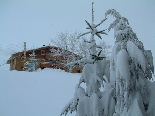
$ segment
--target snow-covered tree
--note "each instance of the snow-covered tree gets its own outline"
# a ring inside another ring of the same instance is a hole
[[[38,68],[38,63],[36,58],[34,57],[36,56],[34,50],[33,51],[31,55],[30,53],[30,58],[29,59],[25,64],[25,69],[26,69],[30,72],[36,71]]]
[[[114,110],[114,106],[115,102],[113,98],[114,91],[112,89],[109,82],[109,64],[106,60],[104,52],[100,51],[97,55],[98,56],[94,56],[94,54],[90,55],[90,57],[89,58],[85,58],[76,62],[71,63],[68,65],[75,64],[79,65],[83,64],[84,66],[81,77],[78,84],[76,85],[75,90],[74,97],[70,101],[64,108],[62,111],[61,115],[64,114],[66,115],[69,111],[71,113],[75,111],[76,112],[76,116],[103,116],[103,114],[110,116],[112,116]],[[102,91],[101,92],[101,87],[104,87],[104,90]],[[82,85],[83,83],[86,87],[85,89]],[[105,83],[107,84],[102,84]]]
[[[137,36],[129,25],[128,20],[120,15],[120,14],[113,9],[109,9],[105,14],[106,18],[109,14],[113,16],[117,19],[110,25],[108,30],[114,29],[114,33],[116,41],[112,51],[110,63],[110,72],[109,72],[105,57],[105,55],[101,56],[101,52],[97,53],[96,49],[97,47],[95,41],[93,37],[98,31],[92,30],[97,28],[94,28],[87,22],[91,30],[90,29],[92,35],[89,42],[91,47],[90,48],[90,57],[83,59],[79,61],[73,62],[73,64],[81,64],[79,63],[85,64],[80,80],[75,89],[74,97],[65,107],[62,112],[62,114],[66,114],[70,112],[76,111],[76,116],[155,116],[155,99],[154,101],[155,93],[154,89],[155,87],[155,83],[151,82],[150,80],[154,71],[153,59],[152,54],[150,50],[145,50],[142,42],[138,40]],[[81,87],[81,83],[86,83],[86,88]],[[101,86],[103,86],[103,91],[100,90]]]
[[[84,65],[83,72],[78,84],[76,85],[75,90],[74,96],[72,100],[66,105],[62,111],[61,115],[64,114],[66,115],[69,112],[76,112],[76,116],[101,116],[106,115],[112,116],[114,110],[114,106],[115,102],[113,98],[113,92],[114,92],[111,87],[109,81],[110,76],[109,67],[108,61],[106,61],[106,57],[104,53],[101,49],[103,47],[96,45],[96,43],[94,37],[95,35],[101,38],[100,34],[107,34],[103,31],[97,31],[96,27],[99,26],[94,24],[91,25],[86,21],[89,27],[86,29],[89,29],[89,32],[87,32],[79,36],[80,37],[86,34],[91,33],[91,36],[89,41],[84,40],[86,41],[85,42],[89,44],[89,57],[81,59],[81,60],[69,63],[68,65]],[[100,87],[104,87],[105,86],[106,90],[105,88],[102,92]],[[86,88],[84,88],[82,87],[82,83],[85,84]],[[104,20],[100,21],[102,22],[106,21]],[[107,84],[102,84],[105,83]]]
[[[114,33],[116,41],[112,51],[111,59],[110,64],[110,81],[115,91],[115,102],[116,100],[115,112],[114,116],[148,116],[147,111],[150,103],[149,102],[150,95],[149,86],[149,82],[148,80],[152,78],[152,73],[154,72],[153,59],[151,51],[145,50],[141,41],[139,41],[136,35],[133,31],[131,27],[130,27],[127,19],[123,17],[117,12],[113,9],[111,9],[106,12],[105,16],[110,15],[114,16],[116,19],[109,27],[109,31],[114,28]]]
[[[70,33],[68,32],[62,32],[58,34],[58,38],[57,39],[53,39],[51,40],[52,44],[57,46],[58,47],[62,48],[63,50],[67,50],[74,53],[79,55],[83,57],[87,57],[90,55],[88,54],[89,48],[89,44],[88,44],[84,41],[89,39],[85,36],[81,36],[81,33],[79,32]],[[108,51],[110,47],[109,44],[108,46],[104,40],[98,44],[101,45],[102,45],[104,51]],[[77,39],[79,38],[79,35],[81,39]]]
[[[77,36],[80,34],[76,32],[75,32],[72,34],[71,34],[68,32],[63,32],[59,33],[57,38],[55,39],[53,39],[51,40],[52,44],[56,45],[58,47],[62,48],[63,50],[67,50],[72,52],[75,53],[77,52],[77,48],[79,45],[79,41],[78,43]]]
[[[53,55],[59,56],[60,59],[58,60],[61,61],[61,62],[66,64],[67,63],[73,62],[73,61],[81,59],[81,58],[82,57],[78,56],[72,52],[69,51],[61,48],[59,47],[54,47],[50,46],[53,47],[49,50],[52,51],[48,54]],[[63,56],[63,60],[62,58]],[[57,60],[56,58],[55,60]],[[67,62],[64,62],[65,61]]]
[[[110,54],[111,54],[110,50],[112,46],[108,44],[104,41],[100,41],[98,45],[102,47],[101,48],[105,54],[107,59],[110,59]]]

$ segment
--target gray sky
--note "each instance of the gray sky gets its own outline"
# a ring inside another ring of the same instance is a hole
[[[44,44],[46,45],[51,44],[50,41],[51,38],[56,38],[58,33],[68,31],[71,33],[75,31],[79,31],[83,32],[87,31],[86,26],[85,20],[91,23],[91,6],[92,0],[0,0],[0,65],[4,61],[6,61],[10,54],[14,52],[23,50],[23,41],[27,41],[27,48],[40,47]],[[98,0],[94,1],[95,19],[95,23],[101,22],[100,21],[105,18],[104,14],[107,10],[112,8],[118,11],[122,16],[127,18],[133,30],[138,36],[139,40],[143,42],[146,49],[151,49],[155,57],[155,45],[154,47],[155,39],[155,0]],[[102,36],[106,42],[112,45],[114,44],[113,30],[107,34],[109,36]],[[112,21],[113,17],[108,17],[104,24],[103,24],[98,28],[103,29],[109,28],[107,27]],[[96,38],[97,42],[100,39]]]

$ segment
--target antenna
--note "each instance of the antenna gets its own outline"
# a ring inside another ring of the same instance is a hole
[[[94,11],[93,6],[94,2],[92,2],[92,26],[94,23]]]

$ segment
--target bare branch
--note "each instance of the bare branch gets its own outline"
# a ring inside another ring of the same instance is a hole
[[[90,28],[92,30],[93,30],[92,26],[85,20],[87,24]]]
[[[83,36],[87,34],[92,33],[90,32],[92,31],[88,32],[82,34],[77,37],[77,39],[78,39]]]
[[[100,33],[96,33],[97,36],[101,39],[103,38],[98,34]]]
[[[95,26],[95,28],[102,24],[107,18],[106,18],[104,19],[100,22],[100,23]]]

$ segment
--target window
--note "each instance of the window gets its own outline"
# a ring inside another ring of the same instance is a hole
[[[41,55],[45,55],[45,50],[41,50]]]
[[[51,53],[49,54],[54,55],[56,51],[56,50],[54,48],[50,49]]]
[[[51,58],[50,63],[56,63],[56,59],[52,59]]]
[[[81,73],[81,71],[79,70],[77,70],[77,73]]]

